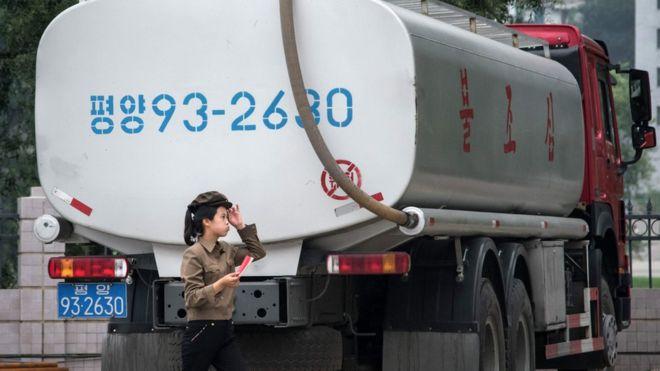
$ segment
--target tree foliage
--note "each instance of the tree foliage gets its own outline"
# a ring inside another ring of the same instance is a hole
[[[607,0],[588,0],[569,17],[569,22],[579,27],[584,34],[592,38],[604,41],[608,46],[611,63],[617,63],[634,65],[634,57],[635,37],[634,33],[635,25],[635,1]]]
[[[531,12],[541,11],[547,5],[548,1],[540,0],[444,0],[445,2],[470,11],[490,19],[493,19],[503,23],[512,21],[509,10],[511,8],[515,9],[517,14],[521,14],[525,11],[533,11]],[[550,3],[555,3],[561,0],[551,0]]]
[[[78,2],[74,0],[57,0],[33,1],[7,0],[0,2],[0,164],[0,187],[5,204],[13,205],[17,197],[29,194],[29,188],[38,184],[34,138],[34,100],[36,53],[41,35],[52,19],[63,10]]]
[[[39,184],[36,165],[34,124],[34,102],[36,51],[41,35],[52,19],[63,10],[78,2],[74,0],[41,0],[37,1],[3,0],[0,4],[0,213],[14,213],[16,209],[16,198],[29,195],[29,188]],[[0,287],[11,287],[16,279],[16,240],[4,238],[0,240]],[[18,232],[15,227],[3,229],[3,234],[13,234]]]
[[[622,160],[629,160],[634,157],[635,151],[632,145],[631,133],[632,119],[630,108],[629,95],[628,75],[624,74],[617,74],[613,76],[617,81],[616,85],[612,87],[617,118]],[[652,186],[648,181],[655,170],[650,159],[649,153],[645,152],[637,163],[628,167],[624,177],[625,195],[625,199],[636,199],[638,204],[645,204],[646,194],[651,190]]]

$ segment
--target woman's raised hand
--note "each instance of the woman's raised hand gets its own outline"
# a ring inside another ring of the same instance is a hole
[[[240,208],[238,204],[236,204],[228,210],[229,214],[228,220],[230,224],[236,228],[238,230],[242,230],[245,226],[242,215],[241,216]]]

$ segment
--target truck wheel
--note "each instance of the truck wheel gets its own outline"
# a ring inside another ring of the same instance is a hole
[[[524,283],[520,280],[514,278],[511,290],[511,294],[507,304],[507,312],[511,319],[511,324],[507,332],[507,370],[518,371],[530,371],[535,369],[535,340],[533,316],[530,301]]]
[[[480,371],[505,371],[505,345],[503,323],[502,316],[498,300],[490,280],[482,277],[479,299],[478,315],[479,323],[480,359]]]
[[[603,355],[605,366],[614,366],[617,354],[617,326],[615,316],[615,310],[612,296],[607,281],[601,276],[599,292],[600,290],[601,312],[601,323],[602,335],[604,343]]]

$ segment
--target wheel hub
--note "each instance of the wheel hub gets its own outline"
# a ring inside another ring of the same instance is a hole
[[[617,333],[617,328],[616,321],[613,315],[605,314],[603,316],[603,329],[604,351],[605,360],[608,366],[613,366],[616,360],[617,352],[617,341],[616,337]]]

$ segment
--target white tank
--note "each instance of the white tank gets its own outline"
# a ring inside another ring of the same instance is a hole
[[[355,206],[326,174],[296,120],[281,39],[278,0],[202,0],[184,3],[173,0],[96,0],[78,4],[59,15],[44,32],[37,55],[36,128],[38,167],[41,183],[55,209],[77,226],[76,232],[89,236],[106,235],[105,243],[121,250],[127,240],[136,245],[165,244],[182,245],[183,216],[187,204],[200,192],[217,189],[239,204],[247,222],[257,223],[261,240],[267,243],[320,236],[318,247],[337,250],[336,237],[376,221],[371,213]],[[561,65],[409,11],[375,0],[296,0],[295,21],[302,71],[319,127],[333,155],[364,191],[395,207],[416,206],[565,216],[576,206],[582,186],[584,141],[580,92],[574,77]],[[237,234],[230,234],[229,242],[239,242]]]

